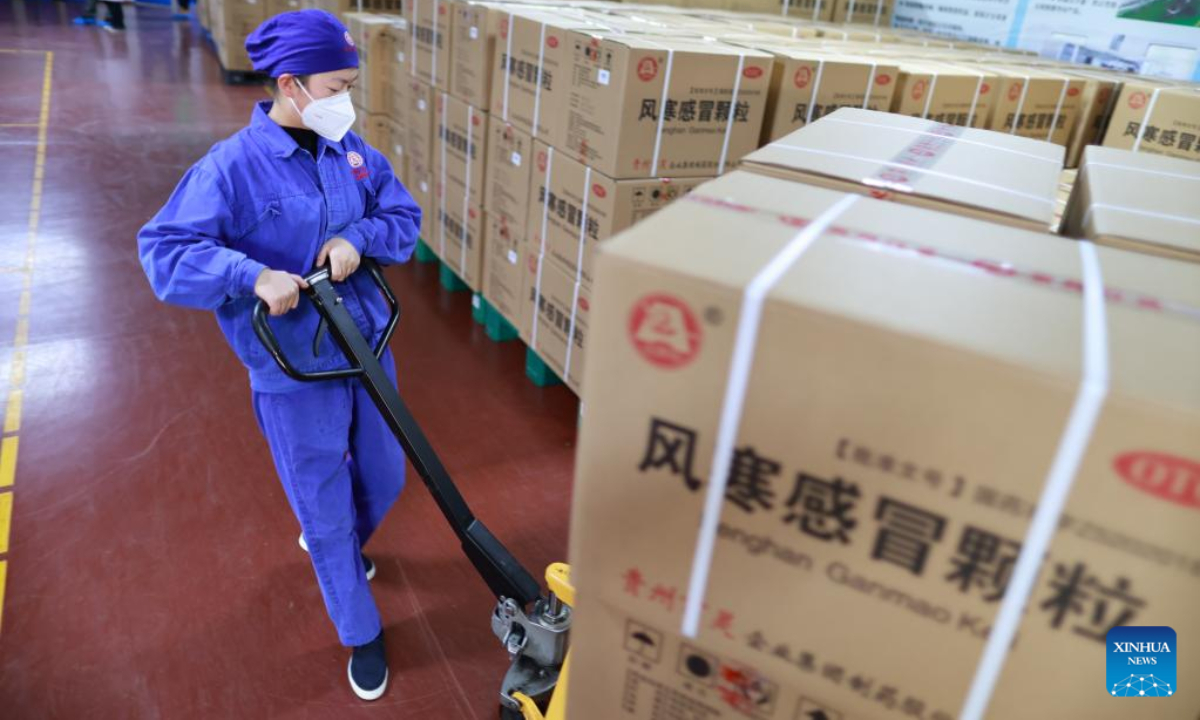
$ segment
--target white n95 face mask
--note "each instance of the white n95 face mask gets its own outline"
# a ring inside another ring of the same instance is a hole
[[[289,99],[300,114],[304,125],[326,139],[339,143],[355,122],[356,114],[349,92],[344,93],[321,99],[314,99],[298,80],[296,81],[310,101],[301,112],[293,100]]]

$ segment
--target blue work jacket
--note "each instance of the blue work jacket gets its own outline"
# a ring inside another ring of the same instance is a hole
[[[348,240],[362,255],[386,264],[404,262],[412,255],[418,236],[422,212],[394,174],[387,160],[352,132],[337,143],[320,138],[316,159],[269,117],[270,100],[257,104],[249,126],[216,145],[186,173],[166,204],[138,235],[139,258],[156,295],[162,300],[187,307],[214,310],[226,339],[249,371],[252,389],[262,392],[284,392],[304,387],[281,372],[251,329],[255,280],[265,268],[303,275],[311,270],[322,244],[336,236]],[[346,359],[326,332],[317,348],[313,348],[320,317],[303,293],[297,309],[269,321],[291,363],[305,372],[346,367]],[[360,270],[339,286],[347,309],[366,337],[374,343],[383,331],[388,314],[386,304],[367,273]]]

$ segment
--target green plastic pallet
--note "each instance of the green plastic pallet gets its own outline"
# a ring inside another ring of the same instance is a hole
[[[519,338],[519,332],[495,307],[485,299],[483,301],[486,313],[485,322],[485,330],[488,337],[495,342],[504,342]]]
[[[465,291],[469,289],[466,283],[453,271],[449,265],[442,261],[440,267],[440,271],[439,275],[441,284],[447,291],[454,292]]]
[[[415,257],[416,261],[422,263],[428,263],[436,261],[438,258],[434,252],[423,240],[419,240],[416,248]]]
[[[536,353],[533,349],[526,347],[526,375],[537,387],[546,387],[561,384],[562,380],[557,375]]]
[[[487,313],[486,302],[480,293],[474,293],[472,297],[472,317],[474,322],[481,325],[485,324]]]

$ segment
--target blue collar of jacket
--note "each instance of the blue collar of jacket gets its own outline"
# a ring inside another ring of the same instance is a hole
[[[280,158],[286,158],[298,151],[299,147],[293,138],[268,115],[274,101],[266,100],[257,103],[252,115],[250,126],[251,130],[265,145],[269,152]],[[344,155],[345,152],[340,142],[332,142],[322,136],[319,140],[319,145],[340,155]]]

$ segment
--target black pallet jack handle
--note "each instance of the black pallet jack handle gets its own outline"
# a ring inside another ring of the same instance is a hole
[[[376,348],[371,348],[344,306],[327,268],[317,269],[304,278],[308,284],[307,294],[328,326],[332,336],[349,360],[349,369],[304,373],[293,366],[284,353],[268,321],[269,308],[262,300],[255,305],[252,318],[254,331],[284,373],[295,380],[309,382],[351,378],[359,378],[462,544],[465,554],[498,599],[510,598],[524,608],[541,597],[540,585],[495,536],[474,515],[383,368],[380,360],[399,321],[400,307],[377,262],[363,257],[361,268],[368,272],[390,306],[390,318]]]

